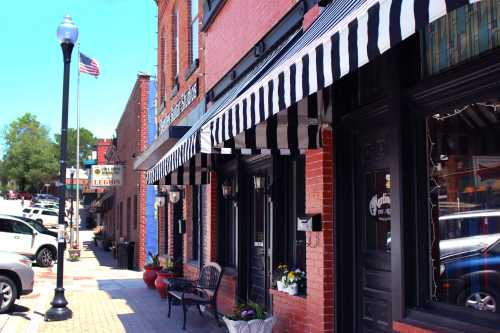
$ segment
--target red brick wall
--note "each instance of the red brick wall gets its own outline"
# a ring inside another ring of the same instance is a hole
[[[97,164],[106,164],[106,159],[105,155],[108,148],[111,144],[111,139],[99,139],[98,138],[96,152],[97,150]]]
[[[275,316],[277,320],[276,324],[273,330],[274,333],[280,333],[284,332],[295,333],[302,333],[307,332],[306,313],[306,299],[302,297],[292,296],[286,293],[271,289],[270,292],[272,299],[273,316]]]
[[[205,62],[211,65],[206,67],[206,79],[207,89],[212,88],[245,54],[249,52],[258,41],[263,38],[274,25],[296,4],[297,0],[275,0],[271,1],[253,0],[233,0],[227,1],[210,26],[205,37]]]
[[[146,192],[145,173],[142,171],[135,171],[133,168],[135,157],[145,150],[147,143],[147,124],[149,77],[148,75],[139,75],[130,96],[124,111],[116,129],[117,141],[117,155],[124,164],[123,183],[121,187],[113,189],[114,199],[114,205],[110,212],[110,216],[120,217],[115,219],[114,230],[107,230],[114,233],[116,242],[122,236],[126,240],[135,242],[135,263],[136,267],[142,267],[146,261],[145,244],[146,208]],[[138,195],[137,213],[137,217],[134,215],[135,196]],[[121,216],[118,213],[120,201],[123,203],[123,215]],[[131,213],[130,220],[130,224],[127,226],[127,211]],[[127,209],[128,198],[130,198],[130,210]],[[137,227],[135,226],[134,221],[137,218]],[[104,143],[97,148],[104,146]],[[116,230],[121,230],[121,232],[116,232]]]
[[[333,314],[333,284],[334,272],[333,251],[334,247],[333,240],[333,144],[333,137],[331,129],[322,129],[323,148],[315,150],[309,150],[306,154],[306,213],[311,214],[320,213],[322,218],[322,232],[308,232],[306,236],[309,245],[306,252],[307,290],[307,316],[306,320],[309,326],[309,332],[333,332],[334,319]]]
[[[233,312],[237,304],[236,299],[236,292],[237,276],[233,274],[226,272],[223,276],[219,290],[218,298],[217,302],[218,310],[221,313],[225,314],[229,314]]]
[[[180,98],[184,92],[198,80],[198,97],[182,113],[173,124],[177,123],[187,114],[204,98],[205,91],[204,66],[204,35],[201,31],[201,19],[203,11],[203,0],[198,0],[199,16],[199,67],[185,80],[185,73],[190,65],[189,61],[190,29],[190,16],[189,12],[188,1],[176,1],[158,0],[158,51],[157,55],[158,59],[158,85],[159,89],[165,88],[165,92],[166,111],[158,114],[158,121],[164,118],[171,108]],[[179,66],[179,89],[176,95],[171,99],[171,95],[173,84],[175,61],[175,50],[173,40],[173,24],[176,5],[178,5],[179,15]],[[165,35],[165,43],[162,42],[162,35]],[[161,91],[158,91],[158,98],[162,96]],[[161,50],[164,44],[166,50]],[[162,102],[158,99],[158,105]],[[164,59],[160,59],[163,55]]]

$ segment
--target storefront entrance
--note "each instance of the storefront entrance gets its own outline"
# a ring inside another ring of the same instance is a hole
[[[269,295],[271,264],[271,240],[270,233],[272,222],[272,205],[270,187],[272,176],[272,159],[260,157],[256,159],[246,161],[242,181],[244,185],[245,198],[243,202],[243,213],[242,217],[245,224],[249,226],[246,244],[249,255],[249,267],[247,267],[248,276],[247,287],[247,299],[261,305],[266,308],[269,308]],[[256,184],[255,177],[260,178],[260,183]]]
[[[355,146],[357,158],[354,159],[356,173],[355,192],[355,212],[357,259],[357,291],[359,332],[392,332],[391,324],[391,199],[391,167],[392,145],[391,130],[387,125],[356,130]]]

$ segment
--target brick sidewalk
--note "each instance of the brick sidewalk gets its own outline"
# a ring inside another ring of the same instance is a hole
[[[43,315],[50,306],[55,286],[56,268],[35,268],[36,272],[35,290],[32,294],[18,301],[15,311],[8,315],[0,315],[0,333],[56,333],[60,332],[83,333],[97,332],[118,333],[158,333],[188,332],[199,333],[224,333],[227,329],[217,327],[213,318],[208,313],[201,317],[195,307],[189,310],[187,324],[187,330],[182,332],[182,310],[178,307],[172,308],[172,319],[167,318],[168,303],[160,298],[156,290],[147,289],[142,280],[142,272],[116,269],[111,253],[96,249],[91,241],[92,235],[91,231],[82,231],[81,236],[84,246],[80,262],[65,261],[64,286],[66,290],[65,295],[69,303],[68,307],[73,311],[73,318],[59,322],[44,322]]]

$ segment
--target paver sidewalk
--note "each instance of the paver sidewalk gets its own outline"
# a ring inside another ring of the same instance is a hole
[[[36,268],[36,280],[34,293],[18,301],[15,311],[8,315],[0,315],[0,333],[46,333],[70,332],[75,333],[99,332],[114,333],[149,333],[191,332],[196,333],[220,333],[227,332],[226,327],[217,327],[213,318],[208,313],[201,317],[195,307],[188,312],[187,330],[182,332],[182,310],[176,306],[172,310],[172,319],[167,318],[168,303],[160,298],[156,290],[147,289],[142,280],[142,272],[117,269],[110,253],[95,248],[91,240],[93,235],[91,231],[82,231],[80,236],[85,245],[79,262],[64,261],[64,280],[65,296],[69,303],[68,307],[73,311],[73,317],[69,320],[57,322],[44,322],[43,315],[50,306],[55,286],[57,268]]]

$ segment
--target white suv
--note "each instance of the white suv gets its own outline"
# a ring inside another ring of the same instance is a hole
[[[40,233],[27,223],[17,218],[11,216],[0,214],[0,250],[21,254],[36,260],[37,264],[44,267],[51,266],[53,262],[57,257],[57,240],[55,236]]]
[[[46,228],[57,228],[58,224],[58,212],[54,210],[41,208],[31,207],[33,208],[24,208],[22,212],[23,217],[27,217],[32,219],[43,224]]]

